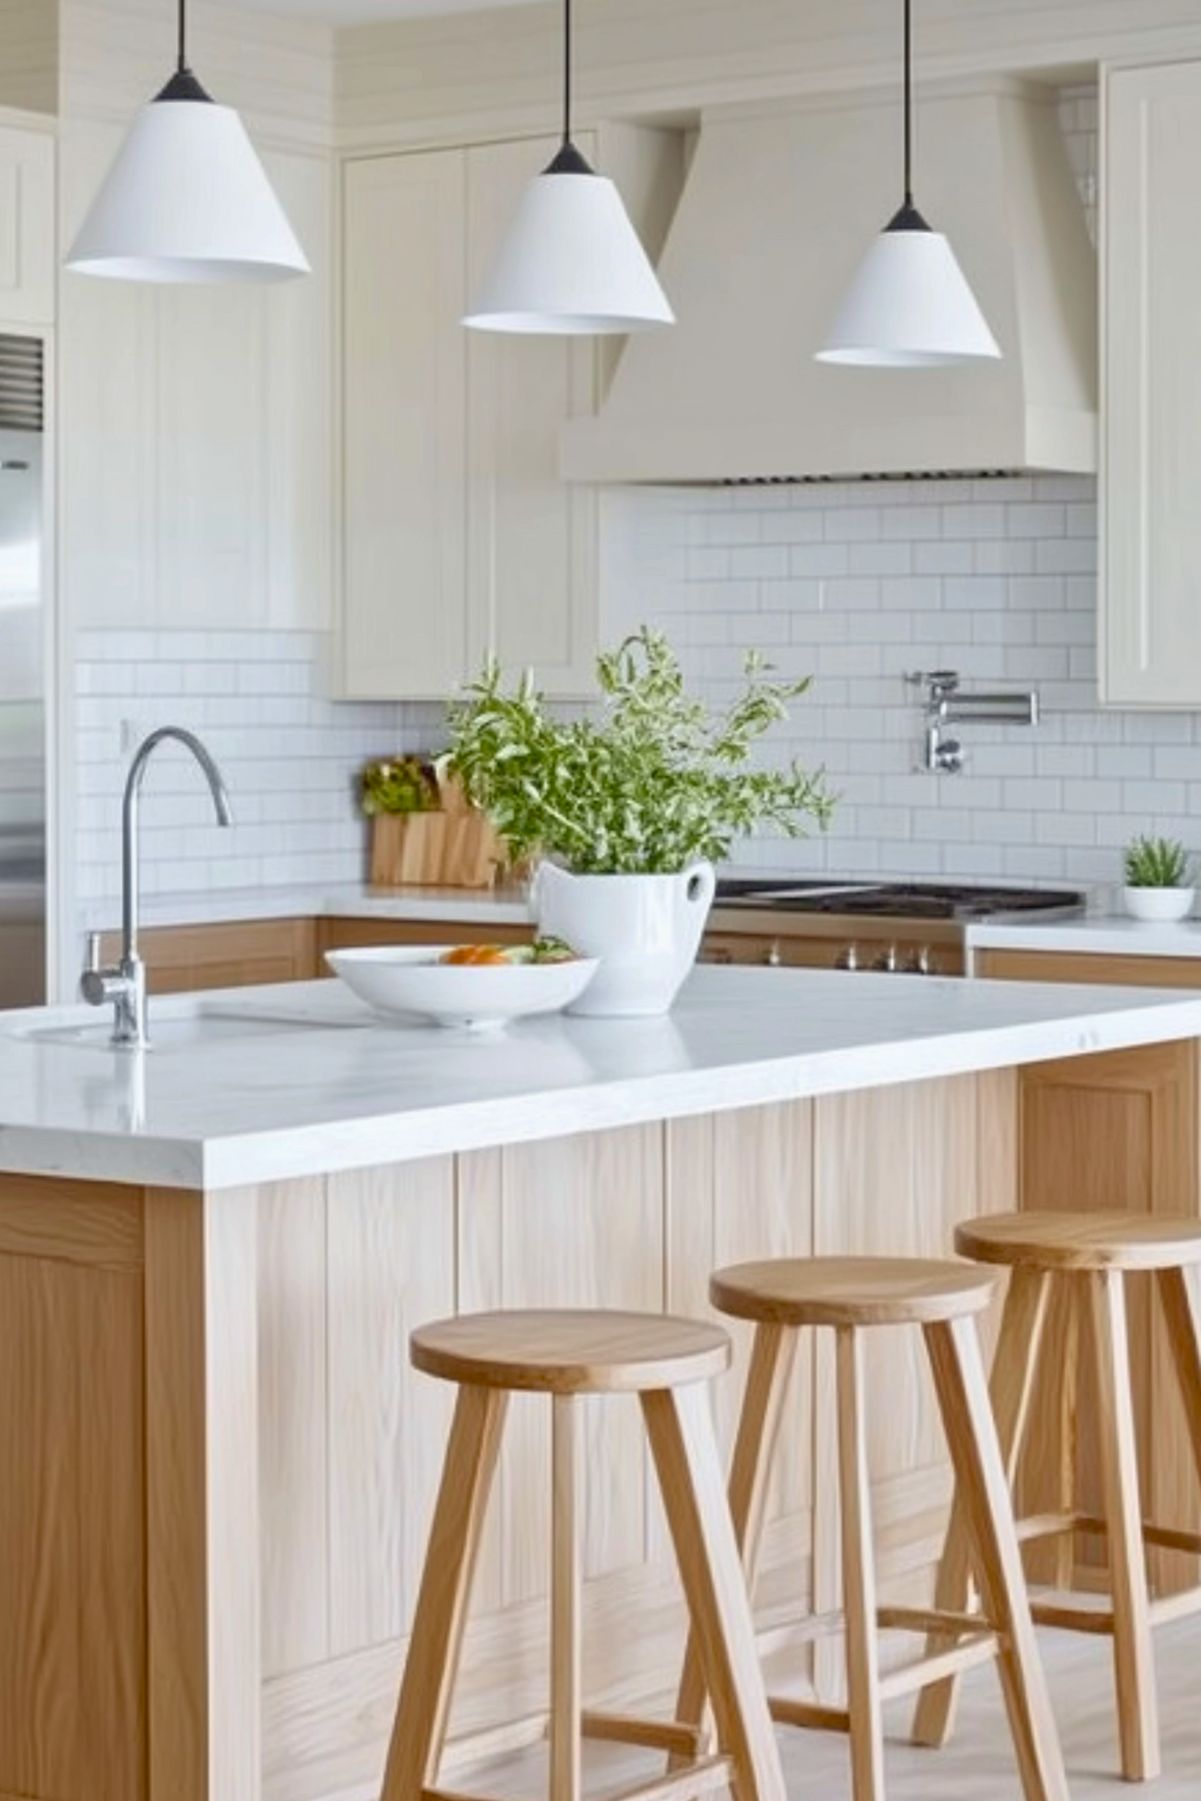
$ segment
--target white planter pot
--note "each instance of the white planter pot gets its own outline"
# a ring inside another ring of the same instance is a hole
[[[540,933],[560,937],[582,955],[601,960],[595,977],[570,1012],[592,1016],[645,1016],[666,1013],[695,960],[716,887],[715,871],[707,862],[698,862],[676,875],[573,875],[550,862],[540,865],[534,883],[533,906]]]
[[[1126,886],[1123,891],[1124,904],[1128,913],[1136,919],[1150,923],[1164,923],[1182,920],[1192,913],[1196,890],[1192,887],[1159,888]]]

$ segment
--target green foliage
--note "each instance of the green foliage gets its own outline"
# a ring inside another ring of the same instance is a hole
[[[783,770],[747,767],[753,744],[788,714],[788,704],[806,691],[810,681],[771,682],[759,657],[747,655],[745,687],[726,713],[717,717],[686,692],[683,674],[665,636],[646,627],[596,660],[601,700],[599,716],[565,721],[550,716],[528,673],[513,693],[504,693],[500,669],[493,660],[449,711],[452,765],[473,802],[485,809],[516,859],[537,851],[557,857],[578,873],[676,873],[696,858],[723,860],[735,839],[767,824],[793,837],[805,836],[804,819],[825,827],[834,806],[820,775],[809,775],[794,762]]]
[[[359,777],[360,800],[363,813],[369,817],[385,814],[401,815],[432,810],[438,807],[439,799],[436,779],[432,766],[417,756],[398,756],[374,761],[364,767]]]
[[[1145,888],[1175,888],[1188,886],[1190,878],[1190,859],[1180,841],[1142,836],[1133,840],[1124,853],[1125,879],[1127,886]]]

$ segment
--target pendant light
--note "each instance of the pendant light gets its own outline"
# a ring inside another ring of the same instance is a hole
[[[176,71],[158,95],[138,112],[66,258],[66,267],[81,273],[117,279],[163,283],[272,282],[307,273],[310,268],[237,112],[213,101],[187,65],[185,0],[178,0],[178,54]]]
[[[912,186],[912,49],[911,0],[904,0],[904,195],[903,204],[868,250],[842,302],[824,347],[815,354],[819,361],[849,365],[907,368],[935,367],[1001,357],[1001,352],[945,235],[931,229],[914,204]]]
[[[574,335],[621,333],[673,323],[674,315],[612,180],[595,172],[572,141],[572,0],[564,0],[563,128],[560,147],[547,167],[528,182],[510,226],[463,324],[477,330],[523,334]]]

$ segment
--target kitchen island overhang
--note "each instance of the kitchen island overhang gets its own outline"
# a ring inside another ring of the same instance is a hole
[[[489,1041],[376,1025],[331,983],[152,1002],[158,1049],[135,1057],[105,1049],[93,1014],[7,1015],[0,1062],[0,1354],[16,1378],[0,1389],[0,1428],[11,1451],[0,1486],[0,1576],[11,1650],[0,1662],[0,1792],[45,1801],[339,1801],[377,1792],[452,1396],[407,1366],[407,1335],[418,1322],[460,1311],[524,1305],[600,1305],[706,1314],[709,1272],[719,1264],[774,1254],[948,1254],[957,1221],[1041,1198],[1023,1151],[1025,1121],[1048,1116],[1065,1153],[1054,1183],[1060,1204],[1080,1206],[1126,1155],[1130,1206],[1198,1212],[1200,996],[816,972],[698,969],[671,1017],[650,1022],[543,1021]],[[589,1699],[625,1711],[669,1690],[682,1646],[671,1555],[649,1483],[630,1476],[644,1455],[636,1415],[618,1403],[589,1419],[585,1610]],[[452,1736],[465,1753],[536,1730],[543,1701],[547,1539],[544,1424],[515,1402],[517,1429],[504,1457]],[[808,1693],[828,1697],[832,1648],[788,1639],[791,1619],[837,1600],[838,1542],[830,1485],[836,1430],[824,1351],[799,1356],[764,1537],[761,1621]],[[918,1364],[885,1333],[872,1349],[870,1442],[882,1583],[902,1602],[927,1598],[950,1492],[933,1399]],[[1182,1459],[1170,1443],[1150,1471],[1155,1517],[1188,1518]],[[714,1390],[719,1430],[728,1445],[745,1364],[746,1332],[735,1326],[735,1371]]]
[[[382,1021],[334,981],[156,998],[151,1011],[152,1046],[144,1053],[108,1046],[105,1025],[87,1008],[33,1009],[0,1017],[0,1169],[210,1191],[728,1110],[1201,1037],[1201,996],[1165,991],[861,974],[851,983],[840,971],[700,968],[694,971],[672,1013],[658,1019],[604,1020],[554,1017],[521,1021],[504,1033],[447,1031]]]

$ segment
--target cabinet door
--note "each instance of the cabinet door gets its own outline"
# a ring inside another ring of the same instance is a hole
[[[55,209],[54,138],[48,133],[7,126],[0,128],[0,322],[7,324],[51,324],[55,313]]]
[[[1201,482],[1201,362],[1196,353],[1198,295],[1201,291],[1201,211],[1195,174],[1201,163],[1201,62],[1108,72],[1105,88],[1103,169],[1104,395],[1102,518],[1101,695],[1109,703],[1136,706],[1193,706],[1201,704]]]
[[[491,649],[510,672],[532,667],[540,684],[556,696],[587,694],[593,689],[596,640],[596,497],[594,489],[567,486],[558,476],[559,434],[566,420],[594,410],[597,360],[594,340],[467,332],[469,408],[468,579],[471,671]],[[474,147],[467,154],[467,246],[469,294],[481,280],[528,181],[553,156],[558,141],[550,138]]]
[[[343,170],[342,688],[349,698],[443,698],[456,687],[473,661],[465,600],[465,466],[466,360],[461,319],[465,304],[465,152],[449,150],[351,161]]]

